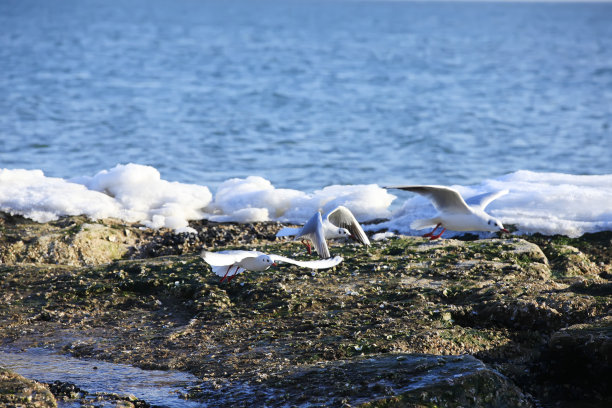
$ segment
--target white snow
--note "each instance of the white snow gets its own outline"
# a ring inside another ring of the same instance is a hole
[[[0,169],[0,210],[12,214],[20,214],[39,222],[46,222],[57,219],[61,215],[78,215],[83,214],[93,219],[112,217],[125,218],[120,205],[111,197],[96,191],[88,190],[85,186],[69,182],[59,178],[45,177],[41,170],[14,170]]]
[[[211,202],[212,196],[207,187],[166,181],[161,179],[158,171],[153,167],[133,164],[119,165],[110,170],[104,170],[92,177],[80,177],[69,181],[45,176],[41,170],[0,170],[0,210],[13,214],[19,214],[39,222],[45,222],[57,219],[64,215],[85,215],[93,219],[116,218],[131,222],[141,222],[146,226],[153,228],[167,227],[178,231],[193,232],[188,226],[188,220],[203,218],[204,214],[201,210]]]
[[[208,210],[213,214],[206,218],[215,221],[230,221],[247,222],[275,220],[285,222],[302,223],[306,221],[317,211],[327,212],[339,205],[344,205],[350,209],[358,220],[363,221],[379,218],[387,218],[392,215],[388,208],[395,197],[384,189],[375,185],[328,186],[311,194],[291,189],[277,189],[266,179],[256,176],[251,176],[244,179],[235,178],[228,180],[219,186],[213,202]]]
[[[194,232],[188,225],[189,220],[204,219],[239,222],[272,221],[303,223],[316,211],[326,212],[341,204],[348,207],[360,221],[388,218],[384,223],[364,226],[373,231],[384,229],[404,234],[419,235],[426,231],[410,230],[410,223],[419,218],[429,218],[436,212],[428,200],[418,195],[397,190],[388,191],[376,185],[332,185],[310,193],[295,190],[275,188],[270,181],[258,176],[230,179],[221,184],[213,197],[208,187],[163,180],[158,170],[153,167],[135,164],[128,164],[101,171],[93,176],[84,176],[67,180],[45,176],[41,170],[0,169],[0,211],[22,215],[39,222],[46,222],[67,215],[85,215],[93,219],[117,218],[130,222],[139,222],[150,228],[170,228],[180,232]],[[516,225],[521,233],[563,234],[573,237],[589,232],[612,230],[612,175],[588,176],[519,171],[472,186],[453,185],[465,198],[485,192],[508,189],[510,193],[492,202],[487,208],[487,212],[501,219],[503,223]],[[406,202],[394,214],[389,209],[396,195]],[[453,236],[451,231],[444,236]]]
[[[213,221],[229,221],[246,222],[267,221],[280,218],[293,207],[293,203],[302,199],[308,195],[300,191],[285,189],[277,189],[266,179],[256,176],[251,176],[244,179],[234,178],[226,181],[219,186],[210,209],[215,214],[207,218]]]
[[[212,195],[207,187],[162,180],[158,170],[150,166],[129,164],[117,166],[110,170],[103,170],[92,177],[73,178],[72,182],[82,184],[90,190],[101,192],[113,198],[123,211],[114,216],[129,221],[138,221],[151,228],[171,228],[181,232],[196,232],[188,227],[188,220],[196,220],[204,218],[203,209],[209,205],[212,199]]]

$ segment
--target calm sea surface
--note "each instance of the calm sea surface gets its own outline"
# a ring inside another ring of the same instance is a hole
[[[308,191],[332,184],[416,182],[420,183],[469,184],[521,169],[586,174],[612,173],[612,4],[449,3],[358,1],[65,0],[61,1],[4,0],[0,2],[0,168],[42,168],[47,175],[61,177],[86,176],[128,161],[157,167],[165,179],[216,186],[227,178],[261,174],[278,186]]]

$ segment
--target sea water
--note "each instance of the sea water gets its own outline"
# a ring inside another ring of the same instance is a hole
[[[80,1],[7,0],[0,3],[0,168],[6,168],[0,188],[0,208],[43,221],[64,214],[84,213],[95,217],[112,216],[144,222],[146,226],[186,229],[189,219],[305,221],[312,212],[339,204],[355,206],[361,220],[392,216],[411,195],[391,196],[377,187],[392,184],[445,184],[480,192],[506,179],[505,187],[525,186],[490,206],[506,223],[528,221],[523,231],[577,234],[610,228],[609,176],[612,172],[612,3],[333,1],[88,0]],[[532,201],[528,191],[541,191],[535,212],[524,210]],[[116,168],[131,163],[142,167],[134,173]],[[557,202],[557,197],[568,199],[567,190],[582,200]],[[569,183],[554,181],[550,175],[569,176]],[[572,179],[573,175],[600,177],[604,179]],[[39,172],[18,174],[19,168]],[[104,182],[101,172],[111,173]]]
[[[141,399],[154,406],[172,408],[203,408],[205,404],[181,399],[180,395],[188,393],[188,388],[202,383],[198,378],[188,373],[175,371],[144,370],[125,364],[116,364],[102,361],[78,359],[67,355],[54,354],[52,351],[40,348],[34,348],[23,351],[17,351],[6,348],[0,348],[0,366],[11,370],[27,378],[41,382],[50,383],[57,381],[70,382],[88,393],[105,393],[116,394],[123,397],[134,396]],[[82,404],[59,401],[59,407],[80,407]],[[94,399],[91,403],[95,406],[105,406]]]

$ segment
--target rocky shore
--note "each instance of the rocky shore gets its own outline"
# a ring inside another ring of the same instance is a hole
[[[612,232],[589,234],[575,240],[561,236],[504,236],[485,240],[447,239],[432,241],[416,237],[396,237],[374,243],[369,249],[350,243],[331,244],[331,254],[342,255],[346,261],[334,269],[314,272],[283,264],[263,272],[250,272],[222,285],[198,255],[201,249],[248,248],[308,259],[301,244],[275,239],[278,223],[222,224],[203,221],[190,223],[198,234],[176,234],[167,230],[152,230],[114,220],[91,221],[83,217],[68,217],[44,224],[0,213],[0,347],[19,349],[41,347],[77,357],[124,363],[147,369],[188,371],[202,380],[183,397],[211,406],[515,407],[564,406],[603,407],[612,405],[612,394],[609,386],[612,321]],[[84,394],[61,392],[67,386],[39,384],[5,369],[0,369],[0,406],[51,407],[59,400],[79,401]],[[147,406],[147,402],[108,396],[114,406]]]

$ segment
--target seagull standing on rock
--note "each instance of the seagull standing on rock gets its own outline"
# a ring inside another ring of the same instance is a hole
[[[326,214],[324,219],[318,210],[303,227],[299,228],[287,227],[280,230],[276,235],[278,237],[293,236],[295,240],[302,239],[302,243],[307,247],[309,255],[311,252],[311,247],[310,242],[312,242],[317,252],[321,258],[328,258],[331,256],[325,239],[349,238],[350,237],[367,246],[370,246],[370,241],[357,220],[349,209],[343,206],[339,206]]]
[[[212,268],[213,272],[218,276],[222,277],[220,282],[223,282],[227,277],[228,283],[237,275],[247,270],[254,271],[265,271],[278,262],[284,262],[311,269],[325,269],[334,267],[342,262],[343,258],[339,256],[323,260],[311,261],[301,261],[274,254],[267,254],[257,251],[235,250],[229,250],[217,252],[202,251],[201,256]]]
[[[498,231],[509,232],[500,221],[484,212],[487,205],[499,197],[508,194],[508,190],[487,193],[472,197],[466,201],[461,196],[459,192],[449,187],[430,185],[414,185],[410,186],[392,186],[384,188],[405,190],[420,194],[431,200],[438,213],[434,218],[417,220],[411,223],[411,229],[421,229],[434,227],[432,231],[423,235],[433,240],[440,238],[446,229],[457,231],[485,231],[494,232]],[[439,227],[443,228],[438,234],[434,233]]]

